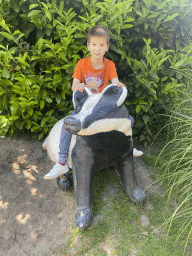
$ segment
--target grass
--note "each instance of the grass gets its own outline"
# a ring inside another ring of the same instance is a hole
[[[87,255],[92,256],[105,256],[109,255],[122,256],[134,255],[141,256],[154,256],[159,255],[166,256],[177,256],[184,255],[184,246],[185,234],[183,234],[183,238],[176,243],[176,231],[173,229],[177,229],[180,224],[179,218],[169,235],[169,239],[167,239],[167,227],[163,225],[167,219],[171,217],[174,209],[173,205],[167,207],[167,203],[162,194],[149,194],[149,200],[153,207],[153,209],[148,209],[144,206],[140,206],[131,201],[125,194],[120,185],[116,174],[110,167],[106,170],[98,172],[98,173],[94,180],[93,193],[93,201],[94,222],[86,231],[80,231],[77,227],[73,227],[66,243],[64,249],[60,248],[55,251],[53,255],[64,255],[68,256],[72,255],[85,256]],[[147,217],[150,225],[142,226],[141,217],[143,214]],[[186,249],[185,255],[191,255]],[[152,160],[152,166],[154,163]]]
[[[168,125],[169,131],[172,138],[165,146],[159,156],[158,160],[163,161],[162,169],[165,170],[163,174],[160,178],[161,182],[167,187],[167,194],[168,202],[175,200],[176,204],[174,211],[172,215],[167,221],[168,229],[168,233],[171,232],[173,227],[178,220],[180,221],[180,226],[178,227],[176,240],[180,240],[185,233],[185,249],[188,243],[191,243],[192,235],[192,173],[191,169],[192,165],[192,131],[191,133],[192,127],[192,103],[191,105],[192,93],[188,93],[184,95],[183,99],[179,105],[175,109],[171,110],[172,115],[170,115],[170,122]]]

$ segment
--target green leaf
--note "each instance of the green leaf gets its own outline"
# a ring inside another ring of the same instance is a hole
[[[183,74],[179,72],[176,72],[176,78],[180,80],[181,78],[182,80]]]
[[[140,61],[143,65],[145,69],[147,69],[147,65],[145,61],[142,59]]]
[[[185,59],[183,59],[179,60],[178,62],[176,62],[174,66],[177,68],[178,67],[179,67],[185,63]]]
[[[60,83],[62,80],[62,75],[60,74],[56,74],[55,76],[54,74],[54,79],[53,83],[54,85]]]
[[[26,34],[21,33],[20,34],[16,40],[18,41],[19,39],[25,35]]]
[[[47,94],[47,91],[45,89],[42,93],[42,99],[45,99]]]
[[[45,3],[41,2],[41,3],[45,8],[46,9],[48,10],[48,7]]]
[[[45,8],[44,7],[44,11],[46,15],[50,22],[52,19],[52,17],[50,11]]]
[[[0,90],[0,96],[1,96],[6,93],[6,90]]]
[[[131,22],[135,20],[136,19],[130,17],[125,20],[124,19],[124,23]]]
[[[102,18],[104,16],[100,15],[98,15],[90,20],[92,21],[90,22],[96,22]]]
[[[49,36],[51,35],[52,29],[53,28],[46,28],[46,35]]]
[[[30,10],[40,5],[38,4],[32,4],[29,6],[29,10]]]
[[[80,18],[85,21],[88,22],[88,21],[89,20],[84,17],[79,15]]]
[[[136,107],[136,113],[139,113],[141,109],[141,105],[138,104]]]
[[[0,45],[0,48],[4,48],[2,49],[7,50],[3,45]]]
[[[33,112],[33,108],[30,107],[28,111],[29,116],[32,116]]]
[[[48,111],[47,111],[45,115],[47,116],[51,116],[53,114],[54,110],[50,110]]]
[[[32,124],[31,120],[27,120],[26,122],[27,124],[26,128],[29,130],[30,129]]]
[[[165,22],[172,20],[177,16],[180,14],[176,13],[172,15],[167,17],[165,20],[162,21]]]
[[[52,99],[47,97],[45,99],[48,103],[52,103]]]
[[[112,21],[117,17],[119,16],[119,13],[117,13],[111,17],[110,21]]]
[[[19,1],[14,0],[10,0],[10,4],[12,8],[13,8],[15,12],[19,12],[20,10],[20,8]]]
[[[40,126],[43,127],[49,118],[48,117],[44,117],[41,121],[41,122]]]
[[[13,35],[15,35],[22,32],[18,31],[20,30],[15,30],[17,31],[14,31]]]
[[[140,141],[144,141],[146,138],[142,133],[140,136]]]
[[[64,9],[64,1],[60,1],[59,7],[59,11],[62,13]]]
[[[122,41],[123,40],[121,36],[119,35],[113,35],[112,38],[114,40]]]
[[[11,32],[9,28],[5,23],[5,20],[2,20],[0,23],[1,26],[10,33],[11,33]]]
[[[35,111],[36,114],[40,116],[43,114],[39,111]]]
[[[23,102],[19,102],[19,105],[23,108],[23,112],[24,112],[26,107],[28,107],[29,103],[28,105],[28,102],[24,101]]]
[[[40,12],[41,14],[41,10],[31,10],[33,11],[29,12],[28,16],[30,19],[30,17],[38,15]]]
[[[165,76],[161,78],[162,83],[163,82],[167,80],[168,78],[168,76]]]
[[[31,132],[41,129],[40,128],[39,124],[38,126],[35,126],[31,128]]]
[[[41,111],[43,109],[45,105],[45,101],[43,100],[40,101],[40,105]]]
[[[10,76],[10,74],[9,70],[7,70],[4,66],[3,71],[3,77],[7,78],[7,80]]]
[[[125,29],[132,28],[134,26],[131,24],[126,24],[122,26],[121,29]]]
[[[9,34],[6,32],[0,32],[1,35],[8,39],[13,40],[14,40],[14,37],[10,34]]]
[[[158,81],[159,79],[158,75],[157,77],[157,72],[153,71],[154,70],[149,70],[149,74],[152,79],[153,77],[153,80]]]
[[[52,0],[52,5],[55,7],[57,7],[57,0]]]
[[[145,115],[144,117],[143,115],[143,120],[146,125],[149,121],[149,115]]]
[[[45,133],[43,132],[39,135],[38,139],[39,138],[40,141],[43,137]]]

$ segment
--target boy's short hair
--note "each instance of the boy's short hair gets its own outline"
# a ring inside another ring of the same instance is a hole
[[[92,36],[98,36],[105,37],[107,41],[108,46],[110,42],[110,35],[108,30],[105,26],[99,25],[97,25],[95,26],[88,31],[88,44],[90,40],[91,35]]]

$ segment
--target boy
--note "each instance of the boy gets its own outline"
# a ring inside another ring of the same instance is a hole
[[[105,58],[104,57],[105,52],[108,51],[109,46],[110,36],[109,32],[105,26],[98,25],[89,30],[88,34],[88,38],[87,47],[90,52],[91,56],[84,59],[78,61],[76,68],[72,77],[73,77],[72,91],[79,90],[77,91],[83,92],[85,86],[89,88],[93,93],[100,93],[108,84],[109,80],[114,84],[115,84],[119,87],[125,87],[125,85],[119,81],[115,65],[113,62]],[[72,135],[65,130],[63,124],[61,134],[59,149],[60,149],[59,156],[59,163],[55,164],[53,168],[44,176],[44,179],[53,179],[69,171],[69,169],[66,163],[67,161],[68,151]],[[140,156],[144,152],[134,149],[134,156]],[[133,126],[134,119],[130,116],[132,125]],[[74,111],[71,115],[75,115]]]

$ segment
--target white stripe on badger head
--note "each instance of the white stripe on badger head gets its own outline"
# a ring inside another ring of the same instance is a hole
[[[115,130],[123,133],[127,136],[132,136],[131,121],[130,119],[124,118],[113,118],[107,119],[108,118],[96,121],[89,126],[88,128],[84,129],[83,129],[76,134],[84,136],[88,135],[92,135],[103,132],[107,132]]]
[[[91,91],[91,90],[86,87],[84,88],[88,95],[89,96],[93,96],[94,95]],[[74,96],[76,91],[77,91],[76,89],[73,93],[72,100],[74,108],[76,107],[75,104]]]
[[[124,90],[123,91],[120,97],[117,102],[117,106],[118,106],[122,105],[125,100],[127,96],[127,88],[123,87],[120,87]]]
[[[85,87],[84,88],[85,90],[89,96],[93,96],[94,95],[89,88]]]

